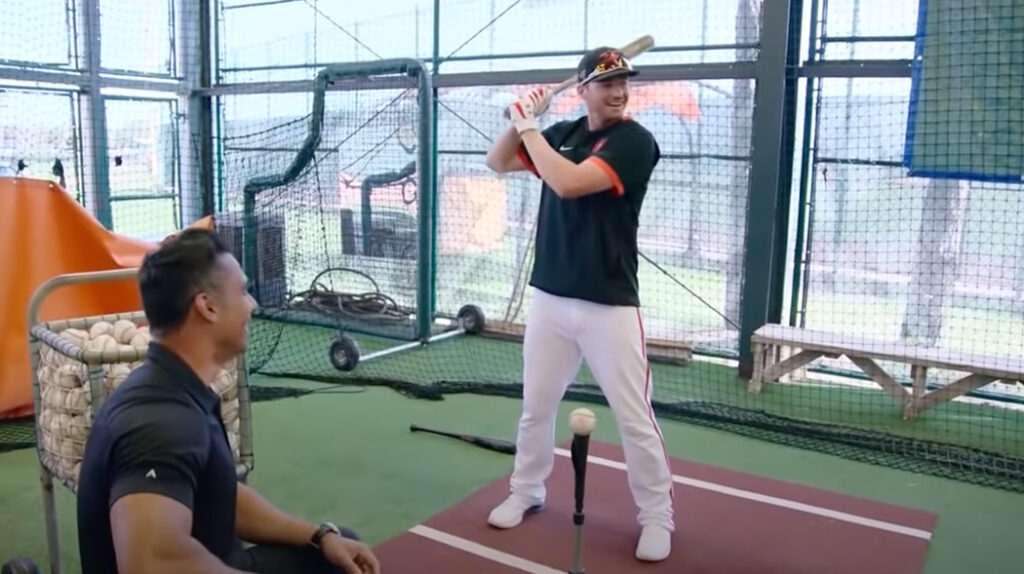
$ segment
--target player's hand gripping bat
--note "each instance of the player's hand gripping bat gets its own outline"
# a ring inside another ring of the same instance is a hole
[[[513,442],[501,439],[458,433],[444,431],[423,427],[414,424],[410,426],[410,431],[414,432],[418,431],[456,439],[487,449],[506,454],[515,454],[516,448]]]
[[[650,35],[644,35],[627,44],[620,49],[624,57],[630,60],[654,47],[655,43],[654,38]],[[578,77],[574,74],[550,89],[550,96],[551,98],[574,85],[578,82]],[[509,119],[509,113],[507,107],[503,113],[505,118]]]

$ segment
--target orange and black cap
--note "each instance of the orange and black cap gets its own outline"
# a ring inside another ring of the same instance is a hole
[[[578,67],[578,78],[581,86],[593,81],[601,81],[623,75],[634,76],[638,73],[620,50],[609,47],[598,47],[586,53],[580,61]]]

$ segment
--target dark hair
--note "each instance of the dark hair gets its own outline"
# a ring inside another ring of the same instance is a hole
[[[199,292],[216,286],[217,259],[230,251],[225,242],[214,232],[203,229],[189,228],[166,240],[155,250],[146,255],[139,270],[138,283],[144,312],[152,332],[157,333],[166,332],[177,328],[184,322],[193,298]]]

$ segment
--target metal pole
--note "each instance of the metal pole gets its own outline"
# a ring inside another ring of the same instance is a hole
[[[755,330],[765,324],[779,321],[781,296],[780,289],[785,276],[784,262],[786,243],[787,170],[791,173],[786,146],[790,143],[788,118],[793,106],[786,104],[795,82],[795,72],[788,69],[792,43],[798,43],[798,38],[790,37],[800,20],[800,0],[780,0],[762,3],[761,50],[756,65],[757,84],[752,132],[752,157],[749,180],[749,196],[746,222],[747,236],[744,261],[745,279],[742,292],[742,312],[739,345],[739,368],[741,376],[750,377],[753,365],[750,338]]]
[[[186,111],[180,122],[184,136],[183,153],[179,155],[181,176],[179,182],[181,226],[214,212],[213,187],[212,115],[209,97],[196,89],[211,86],[210,62],[210,37],[206,32],[210,27],[210,11],[208,2],[193,3],[187,0],[178,0],[179,14],[178,24],[179,52],[179,67],[187,93],[179,97],[179,106]]]
[[[454,62],[511,60],[526,60],[538,58],[567,57],[579,57],[586,53],[586,50],[541,50],[543,51],[485,54],[451,55],[442,60],[448,62]],[[757,42],[750,43],[674,45],[656,46],[649,52],[653,53],[708,52],[713,51],[754,50],[760,46]],[[227,73],[249,72],[275,70],[295,70],[310,69],[329,64],[324,62],[316,65],[311,63],[281,64],[258,66],[225,67],[221,71]],[[424,59],[424,63],[433,63],[433,56]],[[528,65],[526,69],[537,69]]]
[[[789,320],[790,325],[796,325],[803,313],[802,290],[806,288],[806,281],[801,281],[802,268],[806,263],[804,256],[805,229],[807,217],[807,202],[809,181],[808,177],[811,172],[811,148],[815,146],[817,121],[814,115],[815,96],[812,82],[816,83],[819,93],[821,88],[821,79],[808,79],[805,95],[803,126],[803,143],[801,153],[800,183],[794,253]],[[819,0],[812,0],[811,5],[809,32],[808,62],[815,62],[818,52],[817,42],[819,37],[818,28],[818,18]]]
[[[224,208],[224,200],[225,176],[223,168],[224,147],[222,142],[213,147],[213,135],[216,134],[217,141],[221,142],[225,132],[222,122],[223,104],[219,98],[211,94],[205,94],[210,96],[209,102],[212,127],[210,131],[211,135],[210,147],[211,151],[210,161],[211,179],[210,183],[211,187],[210,194],[216,198],[215,212],[222,212]],[[209,18],[213,35],[211,48],[212,56],[210,66],[210,85],[219,85],[223,79],[220,56],[220,14],[221,7],[220,0],[213,0],[213,4]],[[216,192],[213,191],[213,179],[216,179]],[[216,110],[213,109],[216,100]],[[203,31],[204,36],[209,32]],[[213,154],[217,155],[214,161]]]
[[[836,197],[836,209],[835,214],[836,220],[832,235],[831,246],[828,252],[828,260],[831,271],[827,272],[835,276],[838,266],[838,254],[841,250],[842,239],[845,233],[847,215],[845,208],[850,170],[849,166],[839,166],[834,177]],[[844,105],[844,113],[843,132],[852,135],[851,124],[853,117],[853,108],[852,103],[854,91],[854,78],[847,78],[845,82],[846,91]],[[860,0],[853,0],[852,35],[856,36],[859,31],[858,23],[860,12]],[[850,137],[841,138],[842,157],[851,157],[850,150],[851,146]],[[856,59],[856,44],[850,44],[850,59]]]
[[[583,46],[585,50],[589,48],[589,0],[584,0],[584,7],[583,30]]]
[[[91,182],[92,193],[85,195],[97,220],[108,229],[113,229],[112,213],[110,202],[110,188],[108,159],[107,126],[104,101],[101,91],[101,32],[99,0],[83,0],[82,34],[87,82],[82,88],[87,100],[89,121]]]
[[[420,247],[418,257],[420,277],[418,293],[417,334],[420,341],[427,342],[430,338],[434,306],[436,275],[438,219],[437,209],[439,189],[437,184],[438,156],[437,138],[438,122],[438,91],[434,80],[437,76],[440,63],[440,0],[434,0],[433,43],[432,57],[433,63],[431,71],[420,79],[420,105],[422,116],[420,145],[421,187],[419,212],[420,224]]]
[[[493,86],[512,86],[526,84],[555,84],[575,73],[575,68],[544,68],[540,69],[496,71],[460,72],[435,75],[433,83],[435,88]],[[712,80],[746,78],[756,78],[755,61],[718,63],[713,61],[705,64],[655,64],[644,67],[644,82],[652,82],[687,80]],[[285,80],[236,83],[222,83],[209,88],[201,89],[204,94],[214,96],[279,93],[309,93],[314,89],[315,80]],[[842,74],[860,73],[863,77],[909,77],[910,63],[884,62],[867,66],[860,62],[819,65],[819,73]],[[408,88],[406,80],[392,77],[380,77],[371,85],[353,78],[341,78],[327,88],[332,91],[399,90]],[[806,68],[801,72],[808,73]]]
[[[496,29],[494,25],[490,25],[488,32],[489,41],[488,52],[490,54],[495,54],[495,39]],[[495,0],[490,0],[490,5],[489,22],[493,22],[495,20],[496,12],[496,7]],[[493,71],[495,63],[493,59],[488,59],[488,70]],[[435,52],[435,66],[437,63],[437,52]]]

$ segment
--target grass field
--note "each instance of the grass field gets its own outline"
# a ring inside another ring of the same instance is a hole
[[[124,201],[113,201],[112,210],[114,229],[119,233],[146,240],[158,240],[176,231],[179,226],[178,203],[171,199],[135,199]]]

